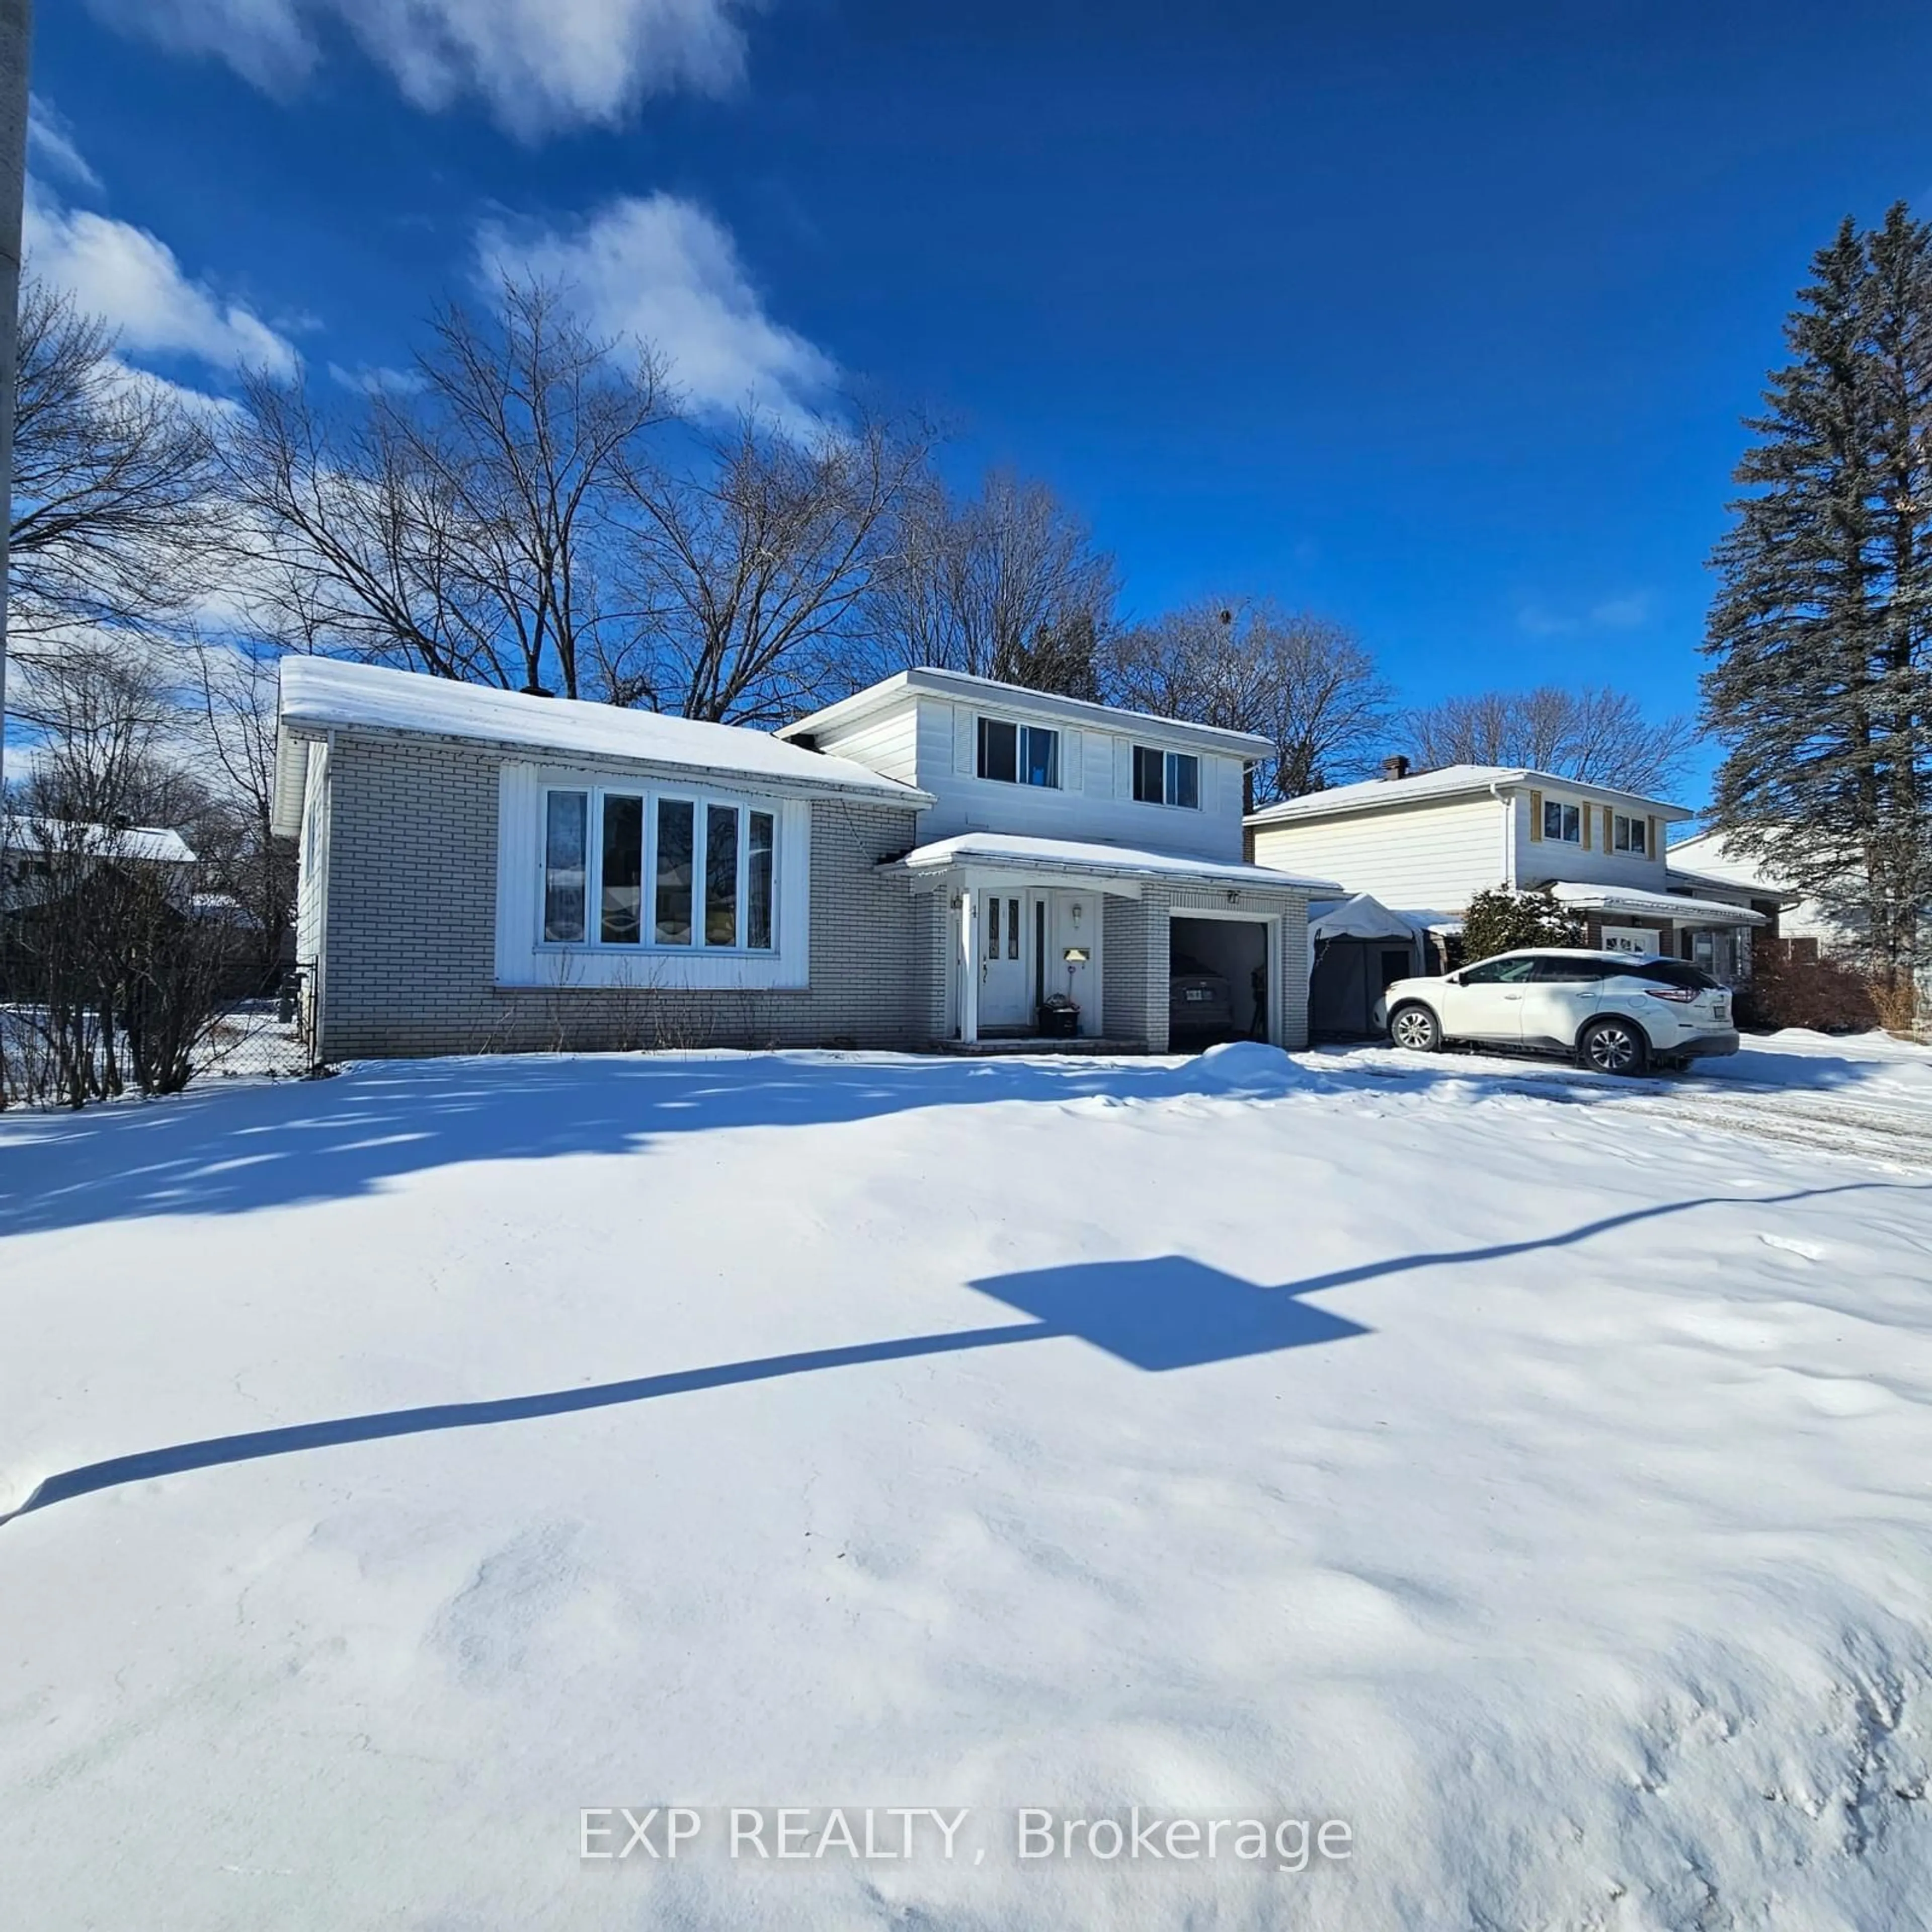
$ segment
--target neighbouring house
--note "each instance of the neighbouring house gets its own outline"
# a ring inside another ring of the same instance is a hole
[[[1588,945],[1638,953],[1660,952],[1698,962],[1730,984],[1749,976],[1750,931],[1766,923],[1766,915],[1747,904],[1685,893],[1673,882],[1665,848],[1666,829],[1691,818],[1686,808],[1628,792],[1522,768],[1460,764],[1412,775],[1405,758],[1386,760],[1382,778],[1306,795],[1250,814],[1246,820],[1254,861],[1262,866],[1328,873],[1438,932],[1452,928],[1475,893],[1500,885],[1516,890],[1546,888],[1582,920]]]
[[[104,824],[0,812],[0,998],[43,998],[51,962],[68,969],[76,958],[76,935],[85,934],[86,946],[99,943],[104,917],[125,918],[128,896],[109,888],[140,881],[143,890],[134,897],[148,915],[183,922],[194,915],[196,854],[178,832],[170,828]]]
[[[1174,960],[1226,982],[1228,1030],[1298,1046],[1306,1038],[1306,903],[1337,888],[1243,861],[1242,769],[1266,748],[1259,740],[934,670],[906,672],[775,734],[473,686],[329,659],[292,657],[281,667],[275,830],[299,838],[297,950],[315,1052],[328,1058],[538,1048],[848,1043],[908,1048],[978,1048],[1066,1028],[1087,1042],[1163,1051],[1170,1042]]]
[[[76,889],[90,876],[104,868],[136,868],[152,873],[186,905],[191,896],[192,870],[197,856],[179,832],[170,828],[99,824],[22,814],[0,814],[0,911],[21,912]]]
[[[1765,914],[1770,933],[1797,958],[1858,958],[1864,932],[1858,911],[1831,908],[1774,877],[1762,858],[1745,853],[1720,831],[1694,835],[1670,846],[1668,856],[1674,890],[1680,880],[1684,890],[1748,905]],[[1916,974],[1916,1006],[1922,1016],[1932,1012],[1932,962],[1927,962]],[[1932,908],[1926,909],[1921,932],[1932,931]]]

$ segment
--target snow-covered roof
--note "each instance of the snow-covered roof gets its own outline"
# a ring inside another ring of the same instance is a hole
[[[1066,841],[1025,836],[976,832],[962,834],[916,848],[896,862],[914,871],[934,870],[969,863],[1001,868],[1082,874],[1092,876],[1162,879],[1239,888],[1285,890],[1337,895],[1342,889],[1333,881],[1301,878],[1262,867],[1118,847],[1102,843]]]
[[[1398,778],[1381,778],[1332,788],[1268,806],[1249,815],[1244,823],[1256,826],[1363,812],[1533,788],[1614,801],[1676,822],[1693,815],[1684,808],[1612,787],[1582,782],[1525,767],[1458,764]]]
[[[1337,902],[1312,902],[1310,907],[1310,934],[1311,940],[1348,938],[1364,939],[1394,938],[1414,940],[1419,927],[1408,915],[1388,908],[1369,894],[1359,894]]]
[[[1130,734],[1137,729],[1196,744],[1204,749],[1251,760],[1266,757],[1273,749],[1270,741],[1258,735],[1126,710],[966,674],[920,666],[898,674],[781,728],[780,736],[810,734],[854,722],[911,694],[922,692],[1002,709],[1059,718],[1064,722]]]
[[[1762,859],[1734,848],[1724,832],[1712,830],[1668,845],[1664,855],[1668,866],[1694,876],[1700,875],[1734,887],[1750,890],[1766,896],[1787,895],[1789,890],[1772,878],[1763,869]]]
[[[1760,925],[1766,922],[1763,915],[1737,904],[1600,884],[1558,882],[1549,889],[1560,902],[1580,910],[1601,910],[1681,920],[1688,916],[1702,917],[1712,925]]]
[[[34,817],[8,817],[0,825],[0,839],[10,851],[27,854],[84,852],[92,856],[128,861],[181,864],[194,863],[196,856],[178,832],[168,827],[117,826]]]
[[[280,720],[284,736],[313,737],[335,729],[357,728],[475,742],[564,756],[605,758],[712,774],[796,790],[862,794],[918,808],[932,802],[928,795],[851,760],[811,752],[762,730],[567,699],[546,698],[407,672],[316,657],[291,656],[281,662]],[[277,816],[286,823],[290,800],[280,800]]]
[[[1788,903],[1795,901],[1799,895],[1758,883],[1681,868],[1673,864],[1666,864],[1666,881],[1673,892],[1681,888],[1690,893],[1742,894],[1744,896],[1776,899]]]

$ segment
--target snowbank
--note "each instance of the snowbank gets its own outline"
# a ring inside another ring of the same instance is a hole
[[[1747,1035],[1736,1057],[1697,1063],[1700,1075],[1789,1087],[1867,1091],[1882,1097],[1921,1098],[1932,1102],[1932,1047],[1898,1039],[1878,1030],[1853,1036],[1829,1036],[1805,1029],[1790,1028],[1767,1035]]]
[[[1318,1076],[1282,1049],[1264,1042],[1242,1040],[1215,1045],[1184,1064],[1179,1072],[1182,1089],[1257,1096],[1310,1088],[1318,1084]]]

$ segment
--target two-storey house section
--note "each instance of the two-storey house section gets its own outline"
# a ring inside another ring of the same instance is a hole
[[[1322,872],[1438,926],[1454,925],[1477,892],[1500,885],[1517,890],[1546,888],[1582,917],[1588,944],[1634,952],[1662,952],[1708,963],[1728,980],[1748,974],[1748,932],[1763,919],[1747,906],[1687,896],[1670,876],[1665,851],[1666,830],[1693,815],[1684,807],[1628,791],[1525,768],[1460,764],[1411,776],[1405,759],[1388,760],[1382,777],[1288,800],[1251,814],[1246,821],[1256,864]]]
[[[896,778],[932,801],[920,812],[916,843],[898,863],[914,900],[925,974],[921,993],[934,1040],[970,1046],[1065,1028],[1087,1040],[1154,1046],[1234,1034],[1299,1046],[1306,1038],[1306,935],[1308,894],[1328,884],[1249,865],[1242,856],[1244,770],[1270,748],[1253,735],[1157,718],[940,669],[903,672],[783,729],[781,738]]]
[[[861,763],[932,794],[936,802],[922,816],[921,832],[928,839],[981,831],[1082,839],[1240,862],[1246,764],[1268,752],[1267,742],[1251,735],[1150,716],[951,671],[922,668],[902,673],[781,730],[778,736]]]

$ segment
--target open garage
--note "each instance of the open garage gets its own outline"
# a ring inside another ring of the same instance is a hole
[[[1268,925],[1262,921],[1175,915],[1170,922],[1170,1046],[1176,1051],[1192,1050],[1216,1040],[1267,1036],[1267,970]]]

